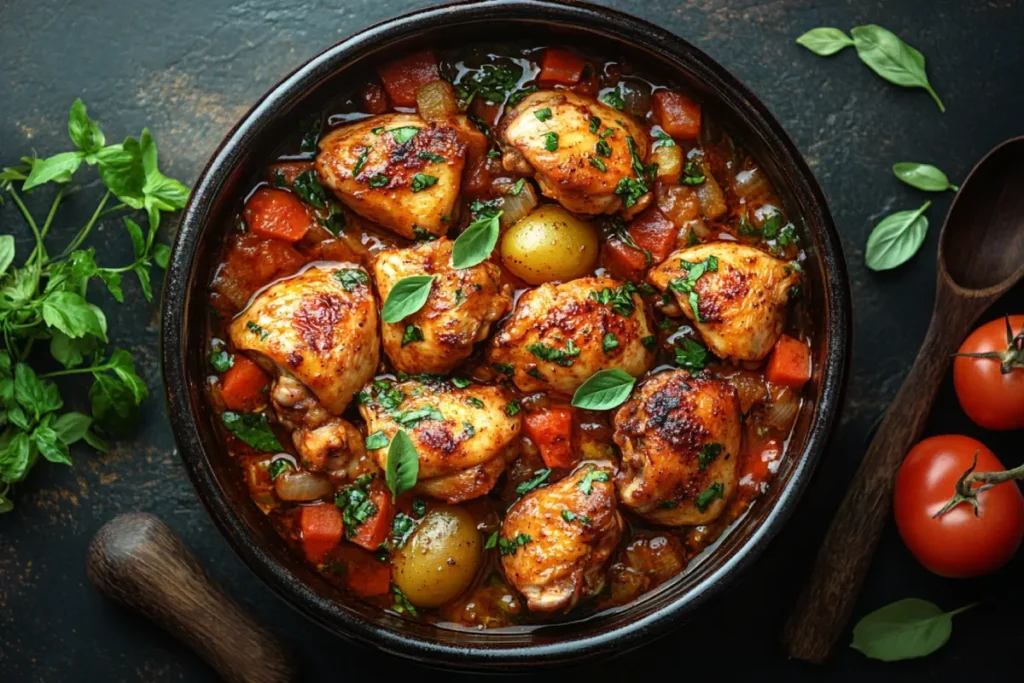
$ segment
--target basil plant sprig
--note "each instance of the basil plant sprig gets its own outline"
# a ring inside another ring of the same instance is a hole
[[[0,234],[0,513],[12,510],[11,491],[39,460],[71,465],[69,446],[81,440],[100,451],[108,450],[107,438],[125,434],[138,420],[140,406],[148,397],[147,385],[137,374],[132,354],[122,349],[108,350],[108,321],[103,309],[88,299],[90,282],[99,281],[117,303],[125,302],[123,275],[134,273],[145,300],[152,301],[151,268],[166,268],[171,249],[155,240],[162,213],[184,208],[189,188],[159,171],[156,144],[147,128],[138,139],[127,137],[122,143],[108,144],[98,122],[90,118],[82,101],[77,98],[69,110],[68,133],[73,149],[43,158],[21,157],[21,163],[0,169],[0,204],[5,197],[21,215],[35,240],[29,252],[18,255],[14,235]],[[50,232],[58,223],[58,211],[64,199],[79,189],[71,184],[84,165],[95,168],[106,191],[86,222],[62,248],[54,247]],[[95,248],[83,246],[94,228],[105,218],[130,209],[141,213],[122,217],[134,253],[130,263],[119,266],[99,265]],[[93,380],[88,392],[89,412],[62,411],[66,406],[57,382],[72,376],[89,377]],[[26,195],[40,195],[52,187],[54,192],[44,219],[39,221],[26,203]],[[59,369],[42,357],[46,350]]]

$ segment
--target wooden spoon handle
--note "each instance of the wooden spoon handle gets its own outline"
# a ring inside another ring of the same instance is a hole
[[[279,639],[261,626],[212,580],[189,550],[166,524],[153,515],[137,513],[119,516],[103,526],[90,544],[87,561],[87,572],[91,581],[107,596],[141,613],[181,640],[212,666],[224,679],[233,683],[283,683],[298,680],[298,670],[290,653]]]
[[[911,445],[919,439],[951,357],[977,314],[956,306],[965,302],[951,301],[951,310],[944,311],[937,305],[927,336],[914,364],[888,410],[856,473],[818,553],[813,570],[787,622],[782,637],[790,656],[815,663],[824,663],[847,624],[891,507],[891,491],[900,465]],[[940,305],[944,298],[940,289]]]

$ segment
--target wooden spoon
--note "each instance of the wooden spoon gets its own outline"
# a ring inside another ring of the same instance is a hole
[[[290,652],[279,639],[261,626],[214,582],[174,532],[158,518],[149,514],[136,513],[119,516],[102,527],[90,544],[87,560],[87,573],[91,581],[107,596],[141,613],[178,638],[212,666],[227,681],[234,683],[287,683],[298,680],[298,669]]]
[[[890,510],[892,489],[898,468],[912,444],[919,439],[949,362],[979,316],[1024,276],[1024,137],[1009,140],[996,147],[973,169],[952,204],[939,239],[937,293],[932,319],[922,348],[867,451],[821,546],[810,578],[789,617],[782,636],[790,656],[815,663],[824,662],[846,626]]]

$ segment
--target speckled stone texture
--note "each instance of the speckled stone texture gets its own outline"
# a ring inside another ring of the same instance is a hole
[[[856,614],[907,596],[925,597],[949,608],[977,600],[983,605],[957,618],[951,643],[933,657],[896,666],[872,663],[845,647],[825,670],[787,661],[776,643],[778,628],[879,416],[897,389],[925,334],[933,299],[937,234],[952,195],[925,196],[895,180],[888,169],[896,160],[935,162],[957,183],[986,151],[1004,138],[1024,134],[1024,3],[1007,0],[974,1],[738,0],[605,0],[681,34],[730,69],[767,103],[802,150],[826,192],[841,233],[854,289],[854,358],[846,408],[833,445],[793,521],[744,579],[681,630],[656,644],[607,663],[573,670],[594,680],[635,680],[638,667],[696,680],[753,680],[765,672],[785,674],[789,681],[940,681],[991,669],[977,653],[1015,653],[1024,643],[1019,614],[1024,606],[1019,578],[1024,556],[992,578],[956,582],[937,579],[917,566],[889,524]],[[120,511],[156,512],[174,528],[230,593],[298,647],[309,680],[370,680],[381,675],[410,681],[425,669],[341,642],[299,616],[266,590],[232,552],[207,518],[179,462],[165,417],[157,358],[157,305],[145,306],[136,282],[126,280],[124,307],[102,295],[113,344],[132,350],[153,393],[138,434],[103,457],[75,448],[75,469],[40,464],[16,494],[17,510],[0,518],[0,679],[6,682],[143,681],[215,681],[212,670],[161,631],[101,597],[85,579],[84,554],[93,532]],[[166,171],[191,183],[223,135],[262,93],[297,64],[350,33],[392,15],[428,5],[420,0],[351,0],[347,2],[248,0],[76,0],[2,0],[0,9],[0,163],[10,163],[33,148],[42,156],[65,150],[67,107],[81,95],[111,140],[152,128]],[[866,23],[885,24],[926,55],[931,81],[949,108],[943,116],[924,92],[897,88],[872,75],[851,50],[821,59],[792,43],[800,33],[819,25],[847,28]],[[892,273],[870,273],[863,265],[863,247],[871,225],[892,211],[918,206],[932,198],[929,237],[917,258]],[[948,380],[937,402],[929,433],[962,432],[980,437],[1010,465],[1021,462],[1020,435],[984,435],[961,415]],[[107,263],[128,262],[131,246],[118,220],[107,220],[91,240]],[[68,201],[54,231],[57,241],[83,223],[99,195],[98,181]],[[0,207],[0,231],[16,233],[21,258],[32,240],[10,203]],[[1024,310],[1024,288],[1016,288],[987,317]],[[64,392],[73,404],[84,400],[84,389]],[[566,674],[538,674],[536,680],[553,680]]]

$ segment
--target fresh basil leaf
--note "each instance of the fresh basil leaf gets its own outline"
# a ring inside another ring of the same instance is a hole
[[[576,391],[572,400],[572,406],[590,410],[607,410],[617,407],[627,400],[637,379],[623,370],[612,368],[598,371],[585,381]]]
[[[547,107],[533,111],[537,120],[543,122],[549,120],[552,116],[552,111],[550,107]]]
[[[82,152],[65,152],[43,159],[35,159],[32,163],[32,168],[21,189],[27,191],[37,186],[53,181],[60,183],[67,183],[80,166],[84,156]]]
[[[531,478],[518,484],[515,490],[516,494],[520,496],[524,495],[529,492],[544,485],[547,481],[551,473],[551,469],[545,468],[534,472],[534,476]]]
[[[68,128],[70,140],[83,152],[88,153],[96,152],[105,145],[105,138],[99,127],[97,122],[89,117],[85,106],[81,99],[77,98],[72,105],[70,110]]]
[[[386,434],[382,431],[379,430],[365,437],[365,446],[366,450],[374,450],[387,447],[391,441]]]
[[[33,432],[32,437],[39,451],[47,461],[60,464],[72,465],[67,446],[52,428],[43,426],[39,426]]]
[[[97,338],[90,336],[73,339],[58,330],[54,330],[50,342],[50,352],[54,359],[61,363],[66,369],[80,366],[85,358],[92,355],[98,348],[100,343]]]
[[[325,188],[320,184],[315,170],[309,170],[301,173],[296,176],[292,186],[295,193],[303,200],[311,205],[321,209],[326,208],[328,201],[327,192]]]
[[[128,351],[116,348],[110,360],[111,369],[130,391],[136,404],[141,405],[148,397],[148,389],[143,381],[136,373],[133,358]]]
[[[23,480],[34,461],[38,452],[35,443],[25,431],[17,431],[8,439],[6,448],[0,451],[0,480],[10,483],[15,483]],[[5,436],[13,431],[9,427]]]
[[[83,438],[89,446],[102,453],[106,453],[109,452],[109,445],[108,441],[99,436],[91,429],[86,432]]]
[[[40,380],[32,368],[24,363],[17,363],[14,369],[13,380],[14,399],[23,408],[34,415],[37,421],[44,415],[60,409],[64,405],[59,390],[51,380]]]
[[[898,179],[911,186],[924,191],[939,192],[949,190],[958,191],[959,187],[950,183],[945,173],[933,165],[911,162],[900,162],[893,165],[893,172]]]
[[[396,323],[421,309],[425,304],[429,296],[435,276],[421,275],[404,277],[392,287],[382,308],[382,320],[387,323]]]
[[[143,190],[147,200],[154,202],[160,210],[169,212],[182,209],[186,205],[190,189],[179,181],[156,172],[156,174],[147,177]]]
[[[79,412],[69,412],[61,415],[55,420],[52,426],[57,435],[64,444],[70,445],[86,437],[86,435],[92,423],[92,417]]]
[[[341,269],[334,271],[333,275],[341,284],[346,291],[352,291],[362,285],[368,285],[369,281],[369,277],[367,273],[361,269],[356,268],[350,269]]]
[[[122,436],[131,432],[137,422],[140,411],[131,391],[121,380],[104,373],[93,373],[94,382],[89,392],[90,403],[93,417],[97,424],[110,434],[116,436]]]
[[[459,269],[469,268],[477,265],[490,257],[499,236],[499,219],[503,212],[498,210],[493,216],[481,218],[470,225],[455,241],[452,248],[452,264],[454,268]]]
[[[419,469],[418,454],[410,438],[404,430],[399,430],[393,438],[388,450],[385,473],[387,486],[393,492],[393,499],[399,495],[413,488],[417,481]]]
[[[137,260],[142,257],[146,250],[145,238],[141,227],[131,218],[125,217],[123,221],[129,233],[133,247],[134,256]]]
[[[97,153],[98,171],[106,187],[122,202],[135,209],[144,209],[145,199],[143,188],[146,183],[141,147],[138,141],[128,136],[122,144],[106,146]]]
[[[268,452],[280,452],[284,450],[270,426],[267,416],[263,413],[239,413],[231,411],[227,411],[221,414],[221,419],[226,428],[245,443],[257,449]]]
[[[705,368],[708,354],[706,349],[700,344],[692,339],[684,338],[681,343],[681,347],[675,349],[675,361],[678,366],[693,372],[697,372]]]
[[[152,253],[154,262],[161,268],[166,270],[168,266],[171,250],[169,246],[161,243],[158,243],[153,246]]]
[[[839,29],[830,27],[819,27],[806,32],[796,39],[796,43],[801,45],[820,56],[830,56],[847,47],[854,45],[854,41]]]
[[[930,200],[919,209],[898,212],[887,217],[877,224],[869,236],[865,251],[865,263],[871,269],[877,271],[892,269],[906,262],[917,252],[926,237],[928,226],[928,220],[924,213],[930,205]]]
[[[591,495],[593,482],[607,482],[611,480],[611,476],[608,471],[589,466],[587,471],[581,479],[577,482],[577,486],[584,495]]]
[[[878,75],[889,82],[905,87],[919,87],[925,90],[934,100],[941,112],[945,112],[945,106],[928,81],[925,65],[925,59],[921,53],[905,43],[893,33],[877,25],[866,25],[853,28],[851,32],[858,55],[862,61]]]
[[[933,603],[915,598],[907,598],[887,605],[869,614],[860,620],[854,628],[851,647],[861,652],[870,658],[885,661],[895,661],[923,657],[939,649],[949,640],[952,630],[952,617],[974,606],[968,605],[949,612],[944,612]]]
[[[42,316],[48,326],[59,330],[72,338],[77,338],[89,335],[107,341],[105,319],[101,318],[102,312],[79,295],[69,291],[56,291],[49,294],[42,302]]]
[[[0,235],[0,277],[4,274],[15,258],[15,240],[13,235]]]
[[[413,193],[417,193],[429,188],[438,182],[438,177],[422,173],[416,173],[413,178],[410,188]]]

